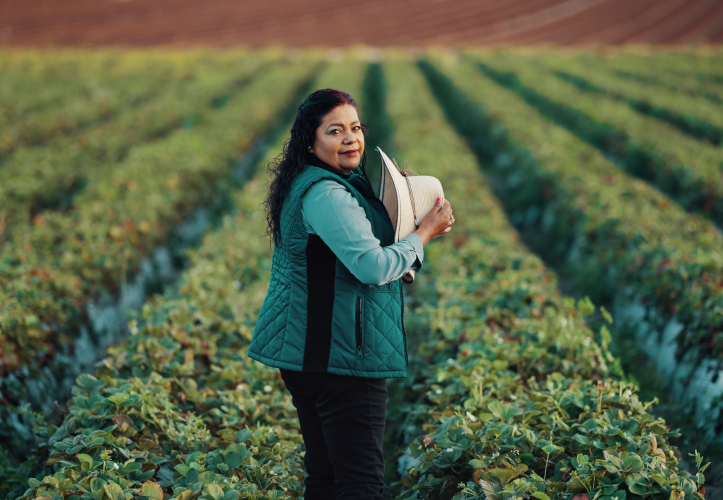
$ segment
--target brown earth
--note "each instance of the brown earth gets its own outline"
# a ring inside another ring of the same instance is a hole
[[[148,46],[159,45],[189,46],[194,45],[227,46],[231,45],[344,46],[359,44],[374,46],[404,45],[411,46],[441,45],[540,44],[690,44],[723,42],[723,0],[374,0],[354,2],[319,0],[296,1],[288,0],[1,0],[0,5],[0,43],[17,46],[82,45]]]

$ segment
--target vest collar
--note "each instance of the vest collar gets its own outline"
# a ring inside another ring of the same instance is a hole
[[[320,168],[331,172],[337,175],[346,180],[350,178],[353,174],[348,174],[330,166],[318,158],[315,154],[307,152],[306,157],[306,164]]]

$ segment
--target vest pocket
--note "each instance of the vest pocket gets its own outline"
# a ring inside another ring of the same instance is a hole
[[[363,359],[363,319],[362,298],[361,296],[357,297],[356,310],[356,319],[355,323],[356,331],[357,357],[359,359]]]

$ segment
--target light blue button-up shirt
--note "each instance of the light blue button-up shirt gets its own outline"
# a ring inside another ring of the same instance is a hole
[[[312,185],[302,197],[302,217],[304,225],[309,233],[318,235],[354,276],[363,283],[369,285],[381,285],[398,279],[410,270],[420,271],[424,255],[421,237],[414,233],[396,243],[382,248],[380,242],[373,234],[371,225],[364,210],[345,186],[332,180],[323,180]]]

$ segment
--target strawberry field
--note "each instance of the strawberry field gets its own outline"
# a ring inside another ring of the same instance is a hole
[[[389,381],[386,461],[388,498],[591,500],[715,498],[723,447],[723,56],[715,51],[612,52],[518,51],[497,52],[315,51],[0,51],[0,496],[15,499],[303,499],[304,449],[295,410],[277,371],[249,359],[245,354],[268,284],[273,249],[265,237],[266,163],[278,154],[299,103],[313,88],[336,87],[352,93],[370,130],[366,150],[379,146],[417,172],[440,178],[458,219],[453,231],[426,246],[424,269],[404,294],[411,377]]]

